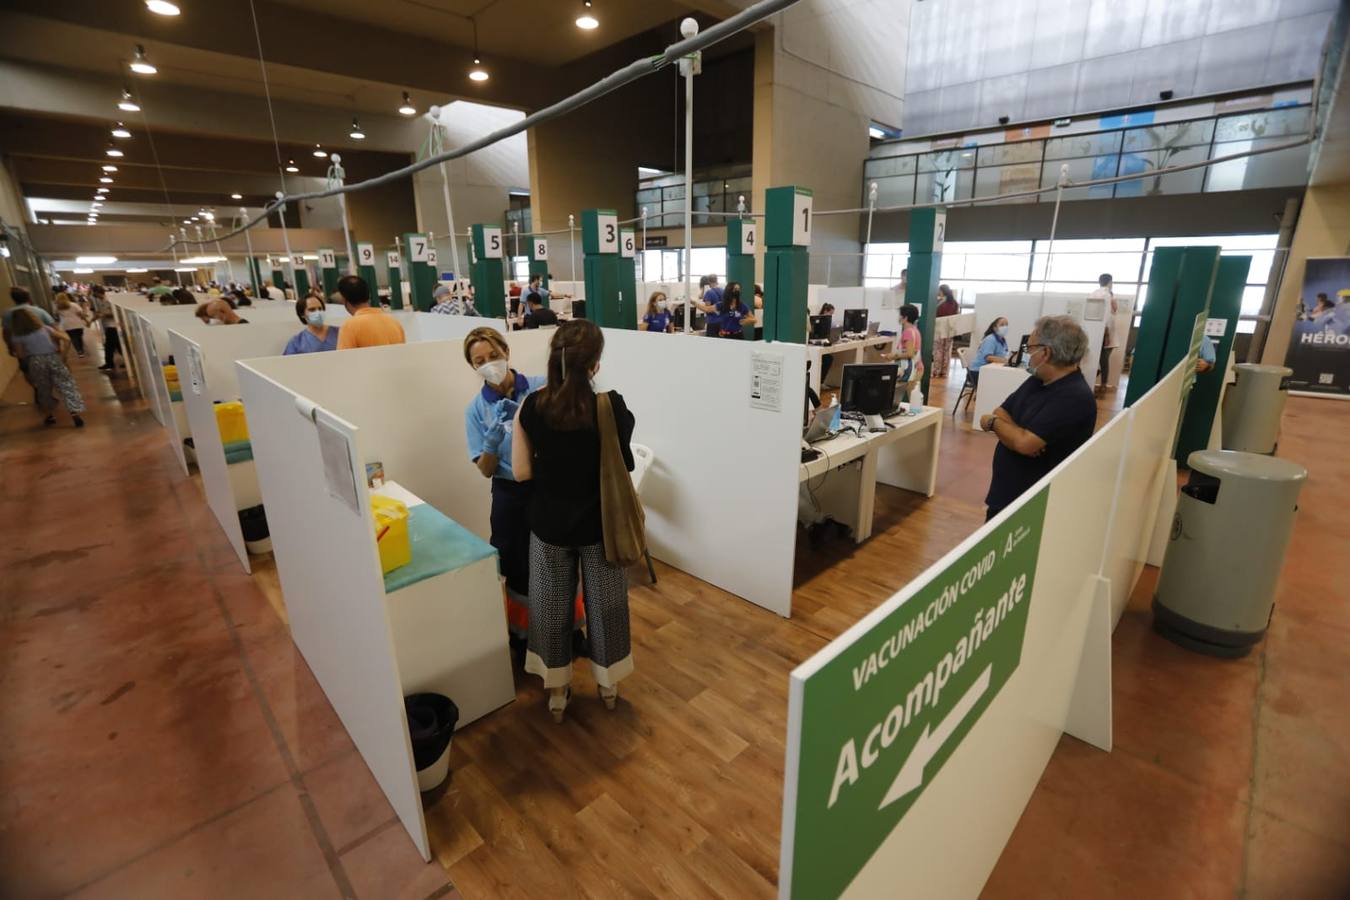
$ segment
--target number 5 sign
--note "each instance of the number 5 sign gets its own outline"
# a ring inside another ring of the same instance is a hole
[[[502,259],[503,253],[502,232],[500,228],[492,227],[483,227],[483,257],[487,259]]]

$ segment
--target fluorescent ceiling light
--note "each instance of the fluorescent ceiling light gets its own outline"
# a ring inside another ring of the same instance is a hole
[[[119,171],[117,166],[113,165],[103,165],[101,168],[103,172],[108,173],[114,173]]]
[[[312,152],[313,157],[324,159],[328,157],[328,153],[322,150],[321,146],[316,143],[315,148]]]
[[[145,4],[148,10],[153,13],[164,16],[177,16],[181,13],[178,5],[168,0],[145,0]]]
[[[876,126],[869,126],[869,137],[875,139],[883,139],[886,137],[886,133],[880,128]]]
[[[114,179],[110,177],[106,176],[99,177],[99,182],[103,184],[109,184],[114,183]]]
[[[231,199],[236,200],[241,200],[243,196],[239,193],[231,193]]]
[[[409,92],[402,92],[402,103],[398,110],[399,113],[406,116],[411,116],[416,115],[417,111],[412,104]]]
[[[157,68],[147,60],[143,46],[138,44],[136,45],[133,59],[128,67],[135,73],[143,75],[153,75],[157,74]]]
[[[78,256],[75,261],[79,265],[107,265],[117,262],[117,257],[113,256]]]
[[[357,118],[353,116],[351,130],[349,134],[349,138],[356,140],[363,140],[366,136],[360,126]]]
[[[195,272],[197,268],[193,267],[175,267],[172,271],[181,273],[186,272]]]
[[[306,260],[318,260],[318,254],[303,254],[302,258]]]
[[[592,6],[591,0],[587,0],[583,3],[584,8],[582,12],[575,21],[576,26],[583,30],[593,30],[598,28],[599,24],[598,20],[594,15],[591,8]]]
[[[114,147],[109,147],[106,149],[106,153],[109,157],[116,158],[120,158],[124,156],[123,151]]]
[[[123,271],[129,274],[147,273],[149,269],[143,268],[128,268]]]
[[[94,270],[91,268],[75,268],[73,271],[74,274],[93,274]]]
[[[119,139],[127,139],[132,137],[131,132],[126,128],[122,122],[118,122],[111,132],[112,137]]]
[[[298,173],[300,170],[296,165],[293,159],[288,160],[288,165],[285,167],[285,171],[289,173]]]
[[[140,107],[134,100],[129,90],[123,87],[121,99],[118,104],[118,109],[128,112],[140,112]]]

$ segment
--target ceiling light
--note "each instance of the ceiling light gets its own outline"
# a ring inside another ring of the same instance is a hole
[[[301,170],[295,165],[294,159],[290,159],[287,166],[285,167],[285,171],[289,173],[297,173]]]
[[[591,9],[592,5],[591,0],[587,0],[583,3],[584,8],[582,12],[575,21],[577,27],[584,30],[593,30],[598,28],[599,24],[598,20],[593,14]]]
[[[97,192],[101,200],[101,195],[106,193],[109,189],[105,187],[100,187]]]
[[[128,268],[123,271],[129,274],[134,274],[147,273],[149,269],[143,268]]]
[[[351,139],[358,140],[363,140],[366,136],[359,124],[357,117],[353,117],[351,129],[349,136]]]
[[[241,193],[234,193],[230,195],[232,200],[243,200]]]
[[[118,104],[118,109],[128,112],[140,112],[140,106],[134,101],[133,96],[125,86],[122,90],[121,98]]]
[[[106,173],[114,173],[118,171],[117,165],[106,164],[101,167],[102,171]]]
[[[152,75],[157,74],[157,68],[147,60],[143,46],[138,44],[135,48],[134,58],[129,65],[131,71],[143,75]]]
[[[181,13],[178,5],[168,0],[145,0],[147,9],[153,13],[164,16],[177,16]]]
[[[106,153],[109,157],[118,158],[122,157],[125,155],[120,149],[110,146],[106,149]]]
[[[312,152],[313,157],[324,159],[328,157],[328,153],[322,150],[320,145],[316,143],[315,148]]]
[[[127,139],[132,137],[131,132],[126,128],[122,122],[118,122],[111,132],[112,137],[119,139]]]
[[[90,268],[75,268],[73,271],[74,274],[93,274],[94,269]]]
[[[190,273],[198,270],[194,267],[176,267],[172,270],[177,273]]]
[[[103,176],[99,178],[99,182],[103,184],[109,184],[114,183],[114,179],[108,176]]]
[[[117,262],[117,257],[113,256],[78,256],[75,261],[79,265],[107,265]]]
[[[417,115],[417,110],[412,104],[409,92],[402,92],[402,104],[397,111],[402,115],[409,116]]]
[[[477,24],[476,19],[471,18],[471,22],[473,26],[474,46],[473,62],[474,66],[468,73],[468,77],[475,82],[483,82],[489,79],[489,74],[482,66],[479,51]]]

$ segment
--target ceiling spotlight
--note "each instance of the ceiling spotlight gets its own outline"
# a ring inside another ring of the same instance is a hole
[[[300,172],[293,159],[290,159],[287,166],[285,167],[285,171],[292,174]]]
[[[129,66],[132,72],[143,75],[152,75],[157,74],[157,68],[149,62],[146,56],[145,51],[142,45],[136,44],[134,57]]]
[[[102,194],[108,192],[109,189],[106,187],[101,187],[97,189],[98,194]]]
[[[410,96],[405,90],[402,94],[402,104],[397,111],[402,115],[409,116],[416,115],[417,111],[412,104]]]
[[[241,193],[231,193],[231,199],[236,200],[243,200]]]
[[[363,140],[366,136],[364,132],[360,127],[358,119],[354,116],[352,120],[351,130],[349,134],[349,138],[356,140]]]
[[[118,109],[128,112],[139,112],[141,108],[134,100],[132,94],[124,87],[122,91],[121,99],[118,104]]]
[[[75,261],[78,265],[109,265],[117,262],[117,257],[113,256],[78,256]]]
[[[99,177],[99,182],[103,184],[109,184],[114,183],[114,179],[110,177],[106,176]]]
[[[103,165],[101,168],[103,172],[108,173],[114,173],[118,171],[117,166],[113,165]]]
[[[153,13],[164,16],[178,16],[181,11],[178,5],[168,0],[145,0],[145,4],[148,10]]]
[[[474,66],[468,73],[468,77],[475,82],[483,82],[489,79],[489,73],[482,66],[479,51],[478,35],[476,19],[471,18],[471,22],[473,26],[474,46],[473,62]]]
[[[124,156],[123,151],[114,147],[110,146],[105,151],[108,157],[119,158]]]
[[[317,158],[323,159],[328,157],[328,153],[322,150],[320,145],[316,143],[312,155]]]
[[[132,137],[131,132],[126,128],[122,122],[118,122],[111,132],[112,138],[123,139],[127,139]]]
[[[584,30],[593,30],[599,27],[598,19],[593,14],[591,0],[586,0],[583,4],[584,9],[575,21],[577,27]]]

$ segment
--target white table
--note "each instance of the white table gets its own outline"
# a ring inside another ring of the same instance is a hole
[[[829,354],[839,358],[832,370],[836,385],[842,376],[843,365],[866,362],[868,348],[872,348],[875,354],[880,348],[892,346],[898,338],[894,336],[878,335],[877,336],[847,341],[840,341],[827,345],[808,345],[808,359],[811,364],[809,375],[809,384],[818,395],[821,388],[822,359]]]
[[[885,420],[892,428],[883,432],[841,433],[835,437],[812,445],[822,455],[799,467],[799,483],[804,484],[823,514],[851,528],[858,544],[872,535],[876,482],[931,496],[935,493],[943,412],[940,408],[925,407],[918,416],[898,415]]]
[[[991,414],[1019,387],[1032,375],[1023,367],[1011,367],[1004,365],[989,363],[980,368],[974,407],[974,422],[978,423],[984,415]]]

